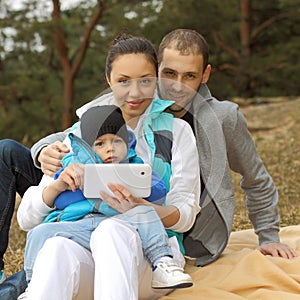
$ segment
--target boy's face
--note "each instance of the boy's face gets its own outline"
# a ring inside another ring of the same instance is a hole
[[[101,159],[103,163],[119,163],[125,159],[127,155],[127,146],[123,139],[115,134],[112,134],[108,133],[110,134],[105,134],[97,138],[92,147],[97,154],[98,154]]]

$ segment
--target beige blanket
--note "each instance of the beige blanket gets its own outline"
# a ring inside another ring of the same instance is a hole
[[[177,299],[184,300],[240,300],[244,299],[259,300],[285,300],[300,299],[300,225],[296,226],[289,226],[281,229],[280,234],[282,242],[294,248],[299,256],[292,260],[267,256],[262,255],[257,249],[257,238],[252,229],[232,233],[229,243],[223,254],[218,260],[211,264],[201,268],[196,267],[187,262],[186,270],[192,277],[194,281],[194,286],[190,288],[176,290],[167,296],[159,298],[163,300]]]

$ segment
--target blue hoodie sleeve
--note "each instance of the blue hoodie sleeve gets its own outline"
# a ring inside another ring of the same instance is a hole
[[[67,190],[58,195],[54,201],[54,205],[55,205],[57,209],[61,210],[65,208],[67,206],[73,203],[75,203],[86,199],[80,189],[76,189],[76,191],[74,192],[70,190]],[[62,172],[64,169],[65,168],[61,168],[55,173],[54,178],[56,180]]]
[[[63,192],[55,198],[54,204],[55,205],[57,209],[63,209],[67,206],[69,205],[86,199],[80,189],[76,189],[76,191],[74,192],[70,190],[67,190]]]
[[[145,198],[148,201],[157,204],[161,205],[165,203],[165,200],[167,192],[166,186],[164,182],[160,176],[156,171],[152,170],[152,182],[151,193],[149,197]]]

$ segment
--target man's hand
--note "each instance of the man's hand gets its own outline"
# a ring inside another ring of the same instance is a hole
[[[290,259],[297,257],[297,254],[293,249],[286,245],[282,243],[267,243],[269,244],[265,244],[258,247],[258,249],[262,254],[266,255],[270,255],[276,257],[280,257]]]
[[[42,149],[38,158],[39,163],[40,162],[43,173],[53,177],[56,172],[62,167],[61,163],[61,159],[70,151],[67,147],[66,145],[61,142],[57,141],[58,142],[53,143]]]

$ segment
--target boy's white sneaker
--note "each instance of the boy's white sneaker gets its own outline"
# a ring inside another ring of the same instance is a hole
[[[159,262],[155,267],[152,274],[152,288],[156,289],[179,288],[185,288],[190,287],[194,284],[193,283],[192,279],[189,274],[184,273],[184,269],[172,262]]]

